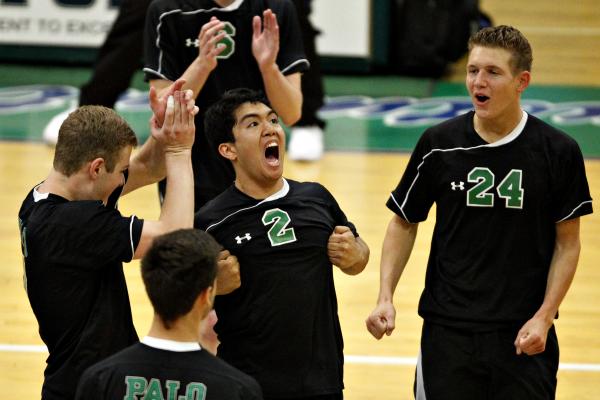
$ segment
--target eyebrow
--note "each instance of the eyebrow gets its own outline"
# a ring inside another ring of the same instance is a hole
[[[260,118],[261,116],[261,114],[257,113],[248,113],[250,114],[246,114],[239,119],[238,124],[239,124],[243,123],[246,119],[253,118]],[[278,118],[278,114],[272,109],[270,109],[263,115],[268,116],[274,113]]]

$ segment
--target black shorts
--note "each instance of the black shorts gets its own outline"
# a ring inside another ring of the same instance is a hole
[[[471,332],[425,322],[423,326],[421,341],[421,353],[419,357],[415,379],[415,399],[420,400],[467,400],[519,400],[554,399],[556,388],[559,359],[559,348],[554,326],[549,330],[544,353],[531,356],[523,354],[517,356],[514,343],[519,329],[502,330],[483,332]]]

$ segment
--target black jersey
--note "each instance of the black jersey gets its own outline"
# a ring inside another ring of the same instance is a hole
[[[536,118],[525,113],[516,129],[500,141],[488,145],[475,131],[473,124],[474,113],[470,112],[427,130],[418,142],[402,179],[386,205],[399,216],[412,223],[424,221],[432,204],[436,202],[436,221],[426,275],[425,288],[419,304],[419,313],[426,320],[455,326],[482,329],[508,324],[520,324],[531,318],[543,302],[549,268],[555,245],[555,223],[591,213],[592,207],[582,155],[576,142],[565,134]]]
[[[260,387],[254,379],[229,365],[225,362],[202,349],[191,351],[162,348],[152,347],[143,343],[137,343],[91,367],[83,374],[77,392],[76,399],[84,400],[133,399],[178,399],[201,400],[261,400],[262,396]]]
[[[232,186],[196,213],[196,227],[211,233],[225,248],[238,257],[240,265],[241,287],[230,294],[216,297],[215,307],[219,320],[215,326],[220,342],[217,355],[257,379],[266,397],[298,397],[340,393],[343,388],[343,342],[338,316],[332,266],[327,254],[327,241],[337,225],[349,226],[356,236],[356,230],[346,217],[331,194],[318,183],[302,183],[285,180],[283,190],[263,200],[253,199]]]
[[[113,207],[120,191],[111,197],[111,206],[104,206],[101,201],[71,201],[54,194],[40,194],[34,188],[26,197],[19,212],[19,223],[21,231],[24,262],[24,283],[30,303],[39,325],[39,334],[49,350],[42,393],[44,399],[68,399],[73,397],[79,377],[88,366],[136,342],[138,338],[134,328],[122,262],[131,260],[140,238],[143,222],[134,216],[125,218]]]
[[[234,180],[234,172],[230,162],[219,156],[215,148],[210,146],[204,133],[203,120],[203,113],[228,90],[243,87],[264,91],[262,76],[251,50],[252,34],[252,18],[256,15],[262,16],[263,11],[269,8],[276,14],[279,26],[280,40],[279,51],[276,62],[284,75],[305,71],[309,64],[305,58],[299,25],[293,3],[289,0],[237,0],[230,6],[221,9],[213,0],[155,0],[150,6],[146,21],[145,44],[145,76],[147,80],[156,79],[167,79],[173,81],[180,77],[198,55],[198,36],[202,26],[215,16],[226,24],[227,37],[223,41],[228,48],[219,56],[217,67],[210,73],[195,102],[201,111],[196,117],[196,138],[193,148],[193,164],[194,168],[196,209],[226,189]]]

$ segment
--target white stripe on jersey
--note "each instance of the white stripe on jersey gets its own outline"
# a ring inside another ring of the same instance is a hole
[[[573,211],[563,218],[557,221],[556,223],[559,223],[566,220],[572,216],[577,210],[585,204],[590,203],[592,203],[592,200],[588,200],[581,203],[576,207],[572,210]]]
[[[132,254],[130,261],[133,260],[135,254],[135,250],[133,240],[133,234],[132,230],[133,224],[135,217],[135,215],[132,215],[131,217],[129,229],[130,238],[130,242]]]
[[[500,140],[493,143],[480,145],[466,148],[461,147],[446,149],[433,149],[422,158],[422,162],[417,166],[417,173],[407,192],[403,202],[399,208],[407,221],[410,222],[403,209],[406,204],[411,191],[419,176],[419,170],[424,163],[427,157],[436,152],[444,152],[459,151],[461,150],[466,151],[481,148],[489,148],[498,147],[514,141],[523,131],[528,118],[528,114],[522,110],[522,117],[519,123],[510,133]],[[394,202],[398,205],[398,204],[394,198]]]
[[[286,179],[282,177],[283,181],[283,187],[279,191],[255,204],[255,205],[237,210],[233,213],[229,214],[219,221],[207,227],[205,231],[207,232],[214,227],[215,227],[222,223],[230,217],[240,212],[254,208],[255,208],[262,204],[267,202],[276,200],[285,197],[289,191],[289,185]]]
[[[283,74],[295,66],[301,63],[306,63],[309,69],[310,67],[310,62],[306,59],[300,59],[295,61],[286,67],[281,70],[282,75]]]

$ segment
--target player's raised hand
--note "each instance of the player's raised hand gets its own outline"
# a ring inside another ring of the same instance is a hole
[[[213,16],[210,21],[202,26],[198,36],[198,47],[200,64],[209,71],[212,71],[217,65],[217,56],[223,52],[226,48],[225,43],[219,43],[226,35],[224,23]]]
[[[166,153],[177,153],[186,150],[190,150],[193,144],[195,136],[195,130],[194,117],[198,110],[196,106],[193,106],[190,112],[190,105],[193,101],[190,91],[175,91],[174,94],[168,97],[163,124],[159,126],[156,116],[153,116],[151,123],[151,131],[152,135],[164,148]]]
[[[262,22],[260,16],[253,16],[253,27],[252,52],[258,64],[261,71],[274,65],[276,65],[276,61],[279,50],[279,28],[276,16],[269,8],[263,12]]]
[[[218,260],[217,285],[217,295],[224,295],[232,292],[241,286],[240,271],[239,263],[236,256],[230,254],[228,250],[224,250],[220,252]]]
[[[396,313],[393,304],[389,302],[383,302],[378,304],[365,321],[368,331],[378,340],[382,338],[384,334],[390,337],[395,327],[395,317]]]
[[[161,90],[160,95],[156,88],[152,86],[150,87],[149,96],[149,100],[150,106],[153,112],[153,118],[155,118],[158,125],[160,128],[163,125],[167,104],[168,97],[173,95],[176,91],[180,91],[185,84],[186,83],[185,79],[178,79],[165,89]]]

